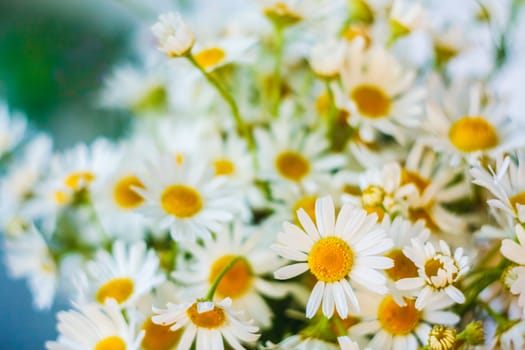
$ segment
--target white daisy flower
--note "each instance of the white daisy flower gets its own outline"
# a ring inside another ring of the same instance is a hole
[[[271,246],[279,255],[296,262],[281,268],[274,273],[276,279],[289,279],[309,270],[317,279],[306,307],[306,316],[311,319],[322,304],[323,315],[332,317],[335,307],[339,316],[344,319],[350,312],[357,313],[359,309],[359,304],[351,284],[356,283],[365,288],[383,294],[387,292],[385,276],[378,271],[393,267],[392,259],[380,255],[392,248],[392,241],[386,237],[383,229],[376,226],[377,215],[367,215],[365,211],[347,204],[342,207],[336,219],[333,200],[328,196],[316,200],[316,225],[303,209],[299,209],[298,216],[303,229],[286,221],[283,226],[284,232],[278,233],[277,244]]]
[[[236,309],[242,310],[259,325],[266,328],[270,326],[273,313],[263,297],[282,298],[289,292],[286,284],[269,281],[263,277],[283,264],[274,253],[268,251],[268,246],[262,242],[263,232],[255,233],[248,238],[248,234],[240,223],[236,223],[233,228],[228,227],[218,232],[216,240],[206,241],[203,246],[191,243],[182,243],[182,248],[190,252],[197,259],[186,269],[181,269],[173,272],[172,276],[181,283],[188,285],[182,294],[190,296],[203,295],[209,290],[221,271],[236,257],[241,257],[221,279],[215,292],[216,298],[221,299],[228,297],[232,299],[232,306]]]
[[[373,350],[391,349],[396,350],[416,350],[420,348],[420,344],[426,344],[433,324],[450,325],[456,324],[460,319],[456,314],[442,310],[454,304],[451,300],[442,296],[432,296],[431,301],[421,309],[417,309],[413,299],[406,299],[404,307],[397,304],[391,294],[381,297],[369,294],[367,300],[366,309],[361,322],[350,328],[350,336],[372,335],[371,339],[366,346]]]
[[[336,77],[338,75],[344,61],[346,50],[346,45],[343,41],[339,41],[332,38],[331,40],[316,45],[312,48],[309,61],[312,69],[317,75],[323,78],[328,79]]]
[[[244,322],[238,319],[239,313],[231,310],[231,299],[227,298],[219,302],[205,301],[196,301],[192,303],[180,304],[176,304],[168,303],[166,309],[158,309],[154,308],[154,312],[158,314],[152,318],[153,322],[165,326],[170,326],[170,331],[175,331],[184,328],[177,350],[189,350],[196,338],[196,350],[220,349],[224,349],[223,337],[229,345],[235,349],[245,349],[240,343],[254,343],[260,336],[255,333],[259,330],[249,322]]]
[[[46,243],[38,229],[33,226],[30,230],[21,236],[14,238],[6,238],[5,243],[5,253],[7,269],[12,277],[17,278],[27,278],[34,300],[35,307],[39,309],[47,309],[51,307],[57,288],[59,271],[54,259]]]
[[[504,239],[502,242],[500,250],[502,255],[514,263],[519,265],[519,268],[512,269],[515,275],[512,279],[512,282],[510,288],[511,293],[519,296],[518,303],[523,309],[525,312],[525,231],[522,226],[518,224],[515,227],[515,231],[518,242],[517,244],[514,240]]]
[[[264,15],[278,26],[288,26],[310,19],[318,18],[326,15],[336,8],[341,6],[342,1],[324,0],[258,0],[262,5]]]
[[[270,130],[256,129],[255,134],[257,142],[259,155],[260,177],[275,182],[282,182],[299,186],[312,191],[316,189],[319,179],[325,177],[333,171],[344,164],[345,160],[344,156],[328,153],[328,142],[324,134],[320,131],[307,132],[304,128],[293,123],[286,118],[271,124]]]
[[[106,349],[117,350],[139,350],[143,332],[135,334],[133,319],[128,322],[123,315],[117,304],[113,301],[108,301],[105,305],[93,304],[80,305],[76,307],[79,310],[62,311],[58,313],[58,329],[59,335],[56,341],[46,342],[46,349],[51,350]]]
[[[392,55],[383,48],[378,46],[369,49],[365,49],[363,40],[354,40],[351,44],[341,71],[342,88],[334,83],[334,92],[337,106],[349,112],[348,121],[350,125],[359,129],[360,137],[366,141],[374,141],[378,131],[391,136],[402,144],[406,139],[405,130],[420,125],[419,119],[422,112],[422,101],[424,94],[424,88],[414,87],[415,72],[406,70],[401,65]]]
[[[230,63],[248,63],[252,61],[252,57],[249,53],[249,50],[254,47],[256,42],[254,39],[245,37],[229,37],[225,38],[219,39],[212,43],[204,45],[196,45],[193,51],[193,57],[198,65],[202,67],[205,71],[210,72],[220,67]]]
[[[236,213],[240,213],[242,204],[228,186],[228,179],[223,176],[215,177],[212,168],[207,162],[197,161],[188,157],[184,159],[168,155],[159,156],[157,163],[152,166],[149,174],[141,179],[145,189],[134,188],[146,201],[139,209],[144,216],[155,220],[161,229],[169,229],[173,239],[177,241],[194,241],[198,238],[209,239],[212,231],[219,230],[222,223],[231,221]]]
[[[496,158],[496,166],[494,170],[490,168],[488,169],[480,165],[473,167],[470,172],[473,177],[472,182],[489,190],[496,198],[486,201],[491,207],[502,210],[511,217],[517,218],[521,222],[525,222],[525,153],[519,150],[515,159],[509,156],[500,156]]]
[[[462,291],[458,289],[455,285],[466,273],[470,269],[468,257],[463,255],[463,248],[457,248],[453,255],[446,241],[440,240],[437,248],[430,242],[424,242],[414,238],[411,241],[412,245],[404,248],[403,253],[417,266],[419,276],[400,279],[396,283],[397,288],[403,290],[419,290],[417,298],[414,306],[419,310],[423,309],[430,301],[433,295],[446,295],[452,300],[457,303],[464,303],[465,297]]]
[[[389,15],[389,22],[392,33],[392,37],[397,38],[409,34],[413,31],[424,27],[427,22],[424,17],[425,13],[424,9],[420,3],[415,3],[405,0],[394,0]]]
[[[157,285],[164,281],[165,277],[159,270],[159,262],[158,258],[153,250],[147,250],[146,244],[142,241],[127,245],[121,241],[114,241],[111,254],[102,249],[97,251],[94,261],[90,261],[87,265],[85,274],[81,274],[77,282],[78,292],[78,299],[83,302],[97,302],[101,304],[105,303],[107,299],[113,299],[122,307],[133,305],[139,297],[147,293]]]
[[[523,128],[508,119],[499,105],[495,103],[484,104],[483,99],[487,97],[480,84],[468,88],[465,81],[456,81],[445,91],[438,91],[446,88],[438,84],[433,88],[437,89],[433,95],[442,94],[443,101],[439,103],[431,101],[427,102],[427,120],[423,125],[427,135],[421,136],[419,140],[437,151],[445,153],[453,164],[458,164],[463,159],[470,163],[474,163],[481,155],[487,155],[494,158],[513,148],[523,144],[522,136]]]
[[[195,40],[193,33],[186,23],[183,20],[179,13],[168,12],[159,16],[158,21],[151,28],[151,30],[158,40],[159,50],[163,52],[170,57],[177,57],[182,56],[190,52],[194,44]]]
[[[16,113],[10,113],[10,112],[6,103],[0,100],[0,159],[6,154],[15,148],[21,141],[25,134],[27,126],[27,122],[24,117]]]

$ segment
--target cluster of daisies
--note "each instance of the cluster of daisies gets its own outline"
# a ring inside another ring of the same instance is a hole
[[[346,349],[443,350],[476,348],[521,349],[525,347],[525,130],[523,89],[525,46],[522,26],[525,9],[518,0],[443,1],[367,0],[273,0],[195,2],[184,13],[165,12],[156,19],[138,16],[134,50],[138,60],[117,67],[101,89],[100,105],[130,115],[129,128],[120,140],[101,138],[63,150],[53,150],[51,136],[34,132],[23,118],[4,105],[0,106],[0,221],[7,266],[13,277],[27,279],[37,309],[49,308],[58,297],[72,301],[70,310],[58,312],[58,339],[46,343],[47,349],[144,350],[198,349]]]

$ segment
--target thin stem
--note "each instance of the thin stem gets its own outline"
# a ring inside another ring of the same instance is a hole
[[[271,112],[273,116],[277,116],[281,97],[281,70],[283,54],[284,42],[284,31],[282,25],[274,24],[276,39],[275,56],[276,54],[275,61],[272,83],[271,100]]]
[[[223,268],[217,277],[216,277],[206,295],[204,299],[207,301],[212,301],[212,299],[217,288],[220,282],[224,276],[234,265],[236,263],[245,258],[242,256],[236,256]]]
[[[208,81],[219,93],[225,101],[230,107],[237,128],[241,136],[245,137],[248,143],[250,151],[254,150],[255,144],[252,136],[240,114],[239,109],[234,99],[230,93],[226,90],[222,84],[199,65],[192,54],[190,53],[185,56],[201,73]]]
[[[331,143],[332,149],[335,142],[333,134],[336,122],[337,114],[337,109],[335,105],[335,99],[333,91],[330,85],[330,79],[325,81],[326,90],[329,102],[329,106],[327,118],[327,135],[332,144]]]

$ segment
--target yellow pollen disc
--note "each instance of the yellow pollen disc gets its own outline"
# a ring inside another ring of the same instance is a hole
[[[225,59],[226,55],[225,51],[223,49],[216,47],[205,49],[201,51],[197,54],[194,57],[196,61],[202,68],[206,69],[221,63]]]
[[[442,262],[438,260],[433,258],[426,261],[424,267],[425,275],[429,277],[437,276],[439,270],[444,268],[444,266]]]
[[[110,280],[101,286],[98,290],[96,294],[96,298],[99,303],[104,303],[107,298],[113,298],[120,304],[126,301],[130,297],[133,292],[134,288],[134,282],[129,278],[126,277],[122,278],[115,278]]]
[[[465,116],[454,122],[450,128],[448,136],[452,144],[458,149],[464,152],[469,152],[480,151],[490,149],[498,145],[498,136],[495,128],[484,118],[477,116]]]
[[[168,97],[166,88],[162,85],[155,85],[150,90],[146,91],[144,95],[133,104],[132,110],[138,112],[143,112],[151,110],[155,110],[160,109],[166,106]]]
[[[142,182],[135,176],[131,175],[123,178],[118,181],[115,186],[113,193],[114,199],[118,206],[124,209],[133,209],[141,205],[143,201],[143,197],[134,191],[131,187],[145,188]]]
[[[277,2],[273,7],[269,7],[264,9],[264,14],[271,20],[281,25],[291,25],[296,23],[302,20],[302,16],[290,10],[286,4],[282,2]]]
[[[401,176],[402,174],[401,181],[402,185],[409,184],[414,184],[420,193],[423,193],[425,189],[429,186],[430,182],[422,177],[417,173],[409,170],[403,169],[402,172]]]
[[[392,335],[397,336],[402,336],[411,333],[418,325],[420,318],[420,312],[415,307],[415,301],[411,299],[405,299],[406,306],[402,307],[398,305],[390,295],[389,295],[383,299],[379,307],[377,315],[379,323],[383,329]]]
[[[410,208],[409,211],[409,216],[411,221],[415,222],[418,220],[423,220],[427,228],[433,231],[440,231],[439,227],[427,210],[428,209],[422,208]],[[429,207],[431,206],[430,204]]]
[[[197,303],[195,303],[186,311],[189,317],[193,324],[200,328],[214,329],[219,328],[225,323],[226,317],[224,311],[220,308],[216,306],[211,310],[202,313],[198,313],[197,308]]]
[[[74,190],[77,190],[86,185],[88,185],[95,179],[95,175],[93,173],[89,172],[75,172],[77,173],[73,173],[66,177],[64,181],[65,185]]]
[[[318,96],[316,100],[316,110],[318,114],[322,116],[326,116],[328,114],[330,107],[330,99],[329,94],[325,92]]]
[[[403,278],[417,277],[418,275],[417,266],[408,258],[404,254],[401,249],[394,249],[385,255],[390,258],[394,261],[394,265],[392,268],[385,270],[385,271],[389,278],[395,281],[399,280]]]
[[[299,181],[303,178],[309,173],[310,169],[310,164],[308,160],[300,154],[296,152],[292,151],[284,151],[278,155],[275,161],[276,168],[280,174],[287,179],[294,181]]]
[[[202,208],[202,199],[199,193],[191,187],[184,185],[176,184],[178,185],[172,185],[166,188],[162,194],[161,199],[161,203],[162,207],[166,212],[179,218],[190,218],[199,212]]]
[[[361,85],[354,88],[351,93],[350,96],[355,103],[359,112],[365,117],[372,118],[380,118],[385,116],[389,113],[391,105],[391,101],[389,96],[384,91],[378,87],[370,85]]]
[[[318,198],[314,195],[310,195],[312,196],[306,196],[298,200],[295,204],[293,210],[295,217],[296,222],[299,223],[299,221],[297,215],[297,210],[301,208],[305,210],[306,214],[307,213],[314,223],[316,223],[315,212],[315,203],[317,199]]]
[[[181,166],[182,165],[184,161],[184,157],[183,153],[177,152],[175,155],[175,160],[177,165]]]
[[[142,342],[142,346],[144,350],[169,350],[173,348],[178,342],[182,334],[181,330],[171,331],[169,326],[165,326],[156,324],[152,322],[151,318],[149,318],[142,324],[142,329],[146,331]]]
[[[332,236],[328,236],[317,241],[311,249],[308,258],[308,264],[311,272],[319,281],[326,282],[335,282],[343,279],[350,273],[354,260],[354,254],[351,248],[345,241],[338,237]]]
[[[126,350],[126,345],[124,341],[120,337],[116,336],[110,336],[103,339],[96,344],[94,350]]]
[[[359,37],[363,38],[365,42],[365,46],[367,47],[371,44],[371,40],[368,29],[364,26],[360,25],[353,25],[345,28],[341,33],[341,37],[346,40],[350,42]]]
[[[509,200],[514,209],[517,210],[517,206],[518,204],[523,205],[525,205],[525,191],[520,193],[519,193],[509,198]]]
[[[53,198],[56,203],[61,205],[65,204],[69,201],[69,197],[65,192],[61,191],[57,191],[53,193]]]
[[[366,188],[361,195],[361,199],[363,206],[368,207],[380,207],[383,203],[385,196],[385,192],[383,188],[379,186],[375,185],[371,185]]]
[[[216,292],[223,297],[230,297],[233,299],[237,298],[245,294],[249,289],[252,283],[252,270],[250,265],[244,258],[236,262],[225,274],[219,282]],[[212,284],[224,268],[229,263],[237,256],[231,255],[226,255],[216,260],[211,267],[210,273],[208,279],[209,283]]]
[[[215,169],[215,174],[216,176],[227,175],[232,175],[235,171],[235,166],[233,162],[227,159],[218,159],[214,161],[213,165]]]

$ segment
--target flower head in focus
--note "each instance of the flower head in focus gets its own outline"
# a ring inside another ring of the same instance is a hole
[[[163,52],[170,57],[180,57],[190,52],[194,44],[195,40],[193,33],[189,27],[181,17],[179,13],[168,12],[168,13],[160,15],[157,22],[152,26],[151,30],[158,40],[159,50]]]

